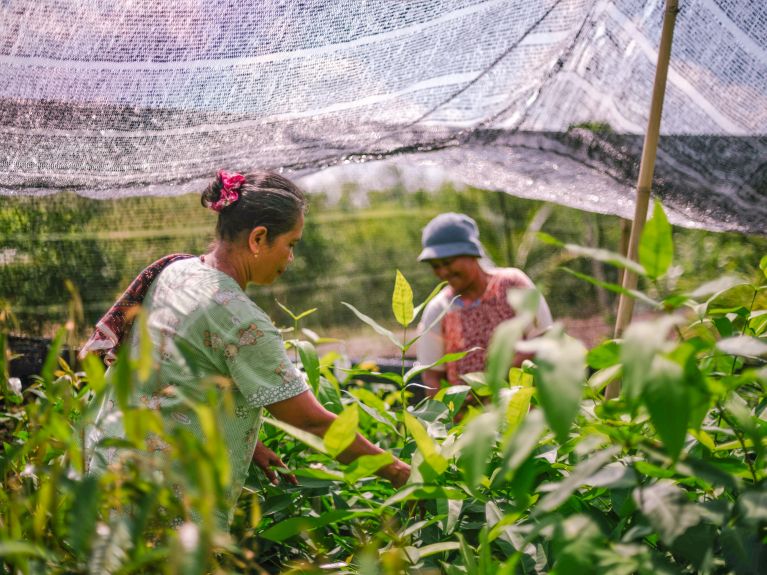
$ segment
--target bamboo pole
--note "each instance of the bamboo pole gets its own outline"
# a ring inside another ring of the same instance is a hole
[[[674,27],[678,10],[678,0],[667,0],[660,43],[650,111],[637,184],[637,193],[635,210],[628,247],[628,258],[637,262],[638,243],[647,215],[659,137],[660,125],[672,44]],[[619,300],[618,312],[613,336],[619,339],[630,322],[633,312],[634,300],[621,293]],[[622,284],[624,289],[633,290],[637,285],[637,275],[629,270],[625,270]],[[616,381],[608,385],[606,392],[606,399],[617,397],[620,391],[620,383]]]

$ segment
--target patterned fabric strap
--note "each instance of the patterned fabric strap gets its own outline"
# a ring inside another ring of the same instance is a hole
[[[82,348],[78,356],[81,360],[89,353],[95,353],[103,360],[106,365],[110,365],[115,361],[119,347],[129,332],[139,306],[143,301],[150,286],[159,273],[170,264],[178,260],[196,257],[190,254],[171,254],[160,259],[151,264],[138,275],[115,303],[97,323],[94,332]]]

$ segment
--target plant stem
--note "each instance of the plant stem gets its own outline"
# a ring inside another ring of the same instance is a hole
[[[720,419],[723,419],[731,428],[735,434],[744,452],[744,459],[748,467],[755,485],[757,484],[758,480],[756,472],[752,462],[749,460],[747,447],[745,443],[745,439],[742,432],[733,423],[727,416],[723,407],[720,402],[717,402],[717,410],[719,411]]]

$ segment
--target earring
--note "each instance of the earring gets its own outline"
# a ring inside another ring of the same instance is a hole
[[[261,251],[257,250],[252,253],[254,259],[258,259]]]

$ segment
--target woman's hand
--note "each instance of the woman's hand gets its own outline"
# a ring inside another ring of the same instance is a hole
[[[278,474],[271,467],[278,467],[288,469],[278,455],[268,448],[261,442],[261,441],[257,441],[252,460],[259,467],[270,482],[275,485],[279,484],[279,479],[278,475],[282,475],[289,483],[296,485],[298,484],[296,477],[292,474]]]

